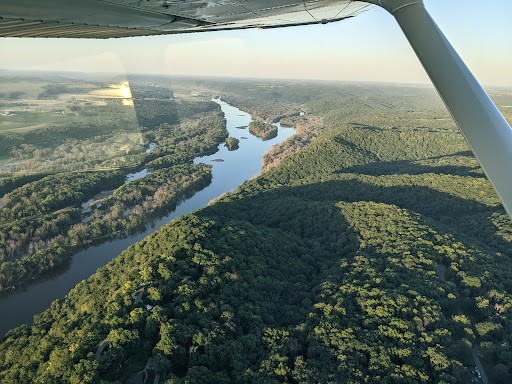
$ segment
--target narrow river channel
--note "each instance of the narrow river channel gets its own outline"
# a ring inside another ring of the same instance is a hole
[[[240,140],[239,149],[229,152],[223,143],[219,145],[218,150],[214,155],[195,158],[194,163],[204,163],[212,165],[212,183],[178,205],[175,211],[155,221],[143,232],[126,238],[114,240],[97,246],[93,246],[76,253],[67,267],[42,280],[23,286],[18,287],[13,291],[0,295],[0,338],[11,328],[31,322],[33,315],[47,309],[53,300],[64,297],[77,283],[93,274],[100,267],[106,264],[116,256],[131,245],[142,239],[173,219],[206,206],[212,200],[224,193],[231,191],[244,182],[261,172],[263,155],[274,145],[283,141],[294,134],[294,128],[282,127],[277,123],[278,135],[273,139],[264,141],[250,134],[247,127],[251,120],[251,115],[218,99],[214,99],[220,106],[225,115],[229,135]]]

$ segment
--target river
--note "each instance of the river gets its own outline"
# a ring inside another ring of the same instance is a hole
[[[151,223],[146,231],[126,238],[118,239],[96,246],[92,246],[73,255],[71,261],[66,267],[54,272],[46,278],[18,287],[13,291],[0,295],[0,336],[4,335],[7,330],[25,323],[31,322],[33,315],[47,309],[53,300],[64,297],[77,283],[93,274],[96,270],[107,263],[131,245],[142,239],[173,219],[206,206],[213,199],[234,189],[245,181],[261,173],[263,155],[274,145],[283,141],[294,134],[295,129],[286,127],[282,127],[277,122],[278,136],[270,140],[264,141],[249,133],[248,128],[240,129],[239,127],[248,126],[251,120],[251,115],[218,99],[214,99],[220,106],[225,115],[227,127],[230,136],[239,139],[239,149],[229,152],[222,142],[219,146],[217,152],[213,155],[195,158],[194,163],[204,163],[212,165],[212,181],[210,185],[179,204],[173,212]],[[220,159],[224,161],[213,161]]]

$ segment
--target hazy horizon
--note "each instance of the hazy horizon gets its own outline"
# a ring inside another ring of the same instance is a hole
[[[21,72],[37,74],[41,73],[52,74],[67,75],[65,74],[86,75],[111,76],[152,76],[166,78],[192,78],[223,79],[260,80],[292,81],[334,83],[355,83],[376,84],[415,85],[435,88],[431,82],[410,82],[388,81],[349,80],[331,79],[319,79],[297,78],[271,77],[237,76],[216,75],[196,74],[175,74],[163,73],[141,72],[131,72],[123,73],[103,71],[80,71],[53,69],[24,69],[0,68],[0,72]]]
[[[154,36],[101,40],[79,39],[34,39],[0,38],[0,66],[5,69],[39,70],[102,73],[190,76],[333,81],[404,84],[431,84],[429,79],[394,19],[382,9],[375,7],[361,15],[341,22],[319,25],[260,30],[254,29],[191,34]],[[512,35],[512,26],[507,15],[512,15],[512,3],[508,0],[491,0],[483,13],[480,2],[469,0],[425,0],[426,6],[447,37],[481,83],[487,86],[512,86],[512,49],[508,37]]]
[[[198,79],[202,78],[209,79],[229,79],[249,81],[256,81],[260,80],[271,81],[292,81],[297,82],[299,81],[313,83],[336,83],[359,84],[401,86],[422,87],[435,89],[434,85],[430,82],[409,82],[389,81],[349,80],[327,79],[288,78],[272,77],[229,76],[213,75],[196,75],[192,74],[188,75],[175,74],[134,72],[130,73],[102,72],[89,72],[77,71],[34,69],[20,69],[0,68],[0,74],[5,71],[35,73],[44,73],[66,75],[64,74],[111,76],[123,77],[123,79],[127,76],[156,76],[164,78],[186,78]],[[489,84],[483,83],[481,84],[487,88],[497,88],[512,89],[512,85]]]

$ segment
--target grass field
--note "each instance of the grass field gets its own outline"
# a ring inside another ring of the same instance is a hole
[[[66,124],[74,120],[84,121],[85,117],[76,113],[77,107],[90,108],[104,106],[116,101],[125,106],[130,103],[122,103],[122,100],[131,98],[131,93],[127,83],[102,83],[78,81],[56,78],[5,78],[0,78],[1,89],[0,94],[0,132],[11,131],[25,132],[40,128],[44,128],[50,125]]]
[[[25,132],[40,128],[43,128],[51,124],[58,124],[63,120],[61,115],[54,112],[43,112],[21,111],[16,111],[14,115],[8,116],[0,116],[0,131],[3,132],[14,131],[21,132]]]
[[[101,156],[110,159],[144,151],[137,118],[131,97],[131,93],[128,83],[116,79],[99,81],[64,78],[60,76],[48,74],[44,76],[0,76],[0,173],[21,173],[52,168],[52,172],[59,170],[53,168],[63,165],[61,160],[65,158],[68,165],[76,161],[81,163],[89,157],[101,160]],[[122,139],[125,143],[121,143],[116,138]]]

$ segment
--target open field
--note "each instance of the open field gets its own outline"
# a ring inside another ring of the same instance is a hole
[[[0,95],[0,174],[4,176],[32,173],[52,173],[64,170],[104,169],[110,167],[125,167],[139,164],[145,152],[144,141],[141,134],[128,83],[113,78],[112,81],[100,81],[68,79],[54,75],[48,74],[43,76],[11,77],[0,77],[1,90]]]
[[[9,108],[9,111],[12,111],[12,115],[0,117],[0,132],[7,132],[11,131],[20,132],[27,132],[35,129],[44,128],[52,124],[59,124],[62,119],[56,112],[43,111],[39,112],[35,111],[29,111],[25,110],[19,111],[13,108]]]

